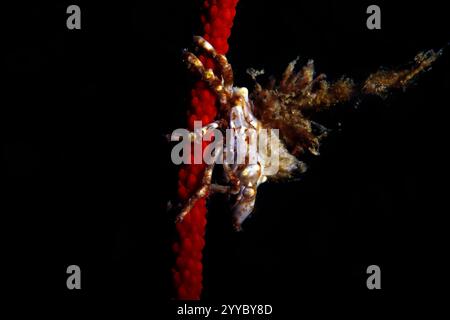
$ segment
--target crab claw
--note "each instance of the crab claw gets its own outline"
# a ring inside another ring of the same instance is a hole
[[[240,194],[238,195],[236,203],[233,208],[233,226],[236,231],[242,231],[242,223],[247,219],[249,215],[253,212],[256,198],[256,189],[251,187],[243,187]]]

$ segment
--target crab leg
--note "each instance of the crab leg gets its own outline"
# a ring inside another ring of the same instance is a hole
[[[199,48],[203,50],[210,55],[212,59],[216,62],[219,68],[221,76],[223,77],[225,89],[230,93],[233,85],[233,77],[234,79],[232,68],[227,59],[225,55],[218,54],[212,45],[207,41],[203,38],[199,36],[194,36],[194,42]]]
[[[184,53],[184,58],[190,70],[194,70],[198,72],[202,78],[202,80],[206,82],[211,89],[216,93],[222,106],[226,106],[227,102],[229,99],[230,94],[225,90],[221,80],[215,75],[212,69],[206,69],[203,64],[197,56],[190,52],[186,51]]]
[[[176,222],[181,222],[184,218],[191,210],[194,206],[197,201],[202,198],[206,196],[210,190],[212,177],[214,166],[218,158],[221,154],[221,146],[218,146],[214,155],[214,162],[206,167],[202,180],[201,184],[197,191],[189,198],[187,202],[183,207],[181,211],[176,218]]]

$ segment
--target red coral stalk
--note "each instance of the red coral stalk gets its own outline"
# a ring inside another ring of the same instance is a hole
[[[183,221],[176,226],[180,238],[173,244],[173,250],[177,257],[175,266],[172,271],[174,284],[176,291],[176,299],[187,300],[199,300],[202,289],[202,253],[205,243],[204,239],[206,222],[206,206],[205,199],[200,199]],[[218,53],[225,54],[229,50],[227,41],[230,36],[238,0],[205,0],[203,4],[204,11],[201,16],[204,33],[203,37],[213,45]],[[195,85],[191,93],[191,106],[188,112],[188,128],[193,131],[194,121],[201,120],[203,125],[213,122],[217,114],[216,103],[216,96],[207,88],[203,82],[199,81]],[[198,188],[203,176],[205,164],[196,165],[186,165],[179,171],[178,194],[181,201],[186,201]],[[199,58],[207,68],[214,68],[214,61],[203,56]]]

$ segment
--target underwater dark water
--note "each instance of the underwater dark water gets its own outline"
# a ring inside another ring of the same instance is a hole
[[[30,296],[33,301],[45,297],[69,307],[95,303],[106,298],[143,300],[146,309],[159,308],[171,299],[170,269],[173,262],[170,246],[174,230],[171,218],[165,211],[165,203],[176,195],[177,167],[170,162],[170,147],[162,135],[185,125],[185,113],[192,77],[181,62],[181,50],[190,46],[192,36],[198,28],[198,2],[141,2],[117,4],[80,2],[82,13],[82,30],[66,30],[66,2],[53,2],[45,4],[17,4],[6,7],[3,69],[2,146],[3,219],[2,238],[6,253],[2,261],[9,297]],[[285,313],[300,314],[301,304],[338,302],[383,308],[403,298],[420,300],[437,292],[445,276],[445,219],[447,158],[448,97],[450,90],[449,50],[408,90],[393,92],[387,99],[365,98],[356,107],[350,103],[338,106],[319,120],[333,131],[322,146],[320,158],[308,159],[309,170],[302,180],[286,184],[265,184],[260,187],[255,213],[244,225],[243,233],[233,233],[224,197],[211,197],[204,257],[204,299],[221,303],[270,303]],[[325,72],[330,80],[346,75],[360,82],[381,66],[392,67],[408,64],[419,51],[443,48],[450,39],[450,24],[442,2],[427,2],[427,6],[416,6],[405,1],[379,2],[382,12],[382,30],[367,30],[367,0],[354,5],[348,1],[286,1],[266,2],[243,0],[238,5],[228,57],[235,71],[235,85],[251,87],[252,82],[245,72],[246,68],[266,69],[266,74],[279,76],[289,62],[299,55],[301,65],[314,58],[317,73]],[[75,263],[82,269],[82,291],[67,291],[66,268]],[[382,290],[368,291],[366,268],[373,263],[381,268]]]

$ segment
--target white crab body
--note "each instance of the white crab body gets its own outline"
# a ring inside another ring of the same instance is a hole
[[[256,143],[262,126],[259,120],[253,115],[247,89],[234,87],[233,92],[237,98],[235,104],[230,111],[229,127],[234,131],[234,135],[236,139],[242,142],[248,142],[252,134],[254,138],[253,144],[236,142],[231,145],[235,146],[230,150],[232,154],[231,158],[233,162],[230,167],[239,180],[240,189],[235,203],[233,207],[233,221],[235,228],[239,230],[243,221],[250,215],[254,208],[257,188],[260,184],[266,182],[267,178],[264,173],[265,165],[265,158],[258,149]],[[244,155],[244,163],[238,160],[239,155]]]

